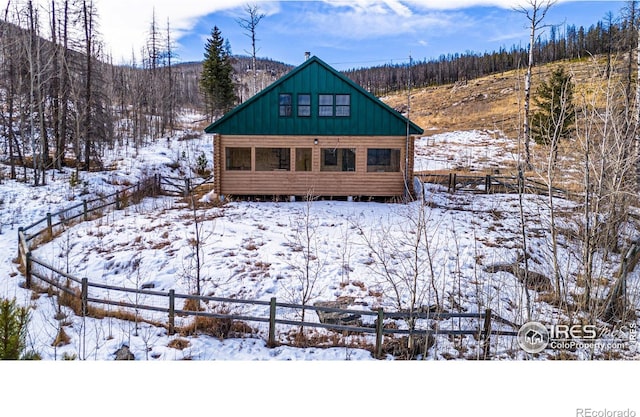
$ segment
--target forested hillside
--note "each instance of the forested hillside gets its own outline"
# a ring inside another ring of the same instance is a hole
[[[109,56],[104,54],[100,37],[96,30],[96,11],[86,4],[64,1],[61,8],[53,10],[51,21],[44,25],[34,10],[26,8],[12,14],[8,9],[4,19],[0,21],[0,133],[5,159],[10,166],[10,177],[27,179],[27,170],[34,172],[33,185],[42,185],[46,179],[44,174],[48,169],[70,166],[85,170],[104,169],[103,157],[105,149],[124,143],[138,147],[149,139],[166,136],[177,128],[178,112],[191,111],[202,114],[203,103],[199,85],[202,62],[177,63],[169,28],[163,30],[153,21],[146,46],[125,65],[115,65]],[[250,97],[248,85],[250,58],[233,56],[232,60],[237,103]],[[257,83],[260,88],[267,86],[291,67],[268,59],[259,59],[257,67]]]
[[[5,158],[11,167],[11,178],[26,177],[27,168],[34,171],[34,185],[42,184],[46,170],[67,165],[86,170],[105,168],[102,158],[105,149],[124,142],[137,147],[150,138],[164,137],[176,128],[176,118],[179,111],[188,110],[203,114],[203,100],[199,85],[202,62],[178,63],[169,25],[165,29],[152,20],[145,48],[134,52],[128,65],[115,65],[103,51],[102,42],[96,28],[97,11],[85,3],[61,1],[46,22],[37,18],[37,13],[25,7],[19,11],[7,10],[0,26],[0,131]],[[524,67],[528,47],[520,45],[480,54],[475,52],[453,53],[431,60],[416,61],[408,65],[390,65],[345,71],[353,80],[378,96],[413,88],[451,86],[464,95],[463,87],[471,80],[490,75],[511,82],[496,94],[516,93],[519,88],[507,72]],[[533,47],[536,65],[561,60],[582,60],[596,55],[603,56],[602,72],[606,79],[612,68],[611,60],[617,60],[618,73],[625,78],[626,98],[631,96],[637,35],[627,11],[621,11],[621,17],[610,16],[588,28],[572,26],[550,27]],[[253,81],[251,57],[232,56],[237,104],[248,99],[254,89],[249,87]],[[256,91],[264,88],[290,70],[293,66],[267,59],[260,59],[257,66]],[[427,127],[436,124],[438,113],[415,101],[411,114]],[[451,98],[449,106],[471,100],[475,106],[464,106],[464,114],[481,114],[480,96]],[[488,122],[493,127],[510,131],[515,124],[505,124],[503,119],[492,117]],[[510,95],[505,108],[514,109],[520,107]],[[407,108],[399,98],[392,105],[402,112]],[[198,130],[210,120],[202,120],[193,130]],[[444,115],[452,129],[456,120]],[[492,81],[486,88],[494,88]]]
[[[376,95],[384,95],[394,91],[406,89],[410,78],[412,87],[422,87],[449,84],[470,80],[492,74],[500,73],[526,67],[528,56],[528,45],[514,45],[509,48],[502,46],[498,50],[479,53],[474,51],[454,52],[434,59],[412,60],[411,64],[386,65],[367,68],[359,68],[345,71],[349,77]],[[601,54],[611,59],[611,56],[635,49],[637,45],[637,33],[633,25],[628,24],[630,17],[625,15],[616,18],[610,13],[604,21],[600,21],[586,28],[568,24],[562,27],[550,26],[543,36],[534,46],[534,61],[538,64],[544,64],[556,61],[580,59]]]

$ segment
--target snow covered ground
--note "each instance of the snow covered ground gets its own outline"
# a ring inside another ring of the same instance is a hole
[[[526,322],[523,286],[509,272],[490,272],[489,265],[514,263],[520,253],[519,206],[515,195],[448,194],[437,186],[424,186],[424,202],[405,204],[320,200],[309,203],[232,201],[220,206],[214,197],[204,195],[198,215],[202,217],[202,295],[268,301],[272,296],[283,302],[299,303],[302,299],[301,269],[305,259],[300,248],[303,228],[309,226],[313,236],[308,242],[316,253],[312,266],[317,276],[308,303],[350,297],[355,309],[394,311],[408,304],[408,291],[395,295],[381,268],[380,248],[386,248],[393,268],[406,268],[416,230],[423,226],[430,260],[422,252],[419,266],[423,280],[420,305],[439,305],[447,311],[480,312],[487,308],[515,325]],[[188,140],[169,138],[138,150],[124,147],[107,154],[111,172],[81,173],[79,185],[70,186],[71,171],[49,173],[46,186],[36,187],[21,182],[4,180],[1,186],[1,228],[0,295],[31,307],[32,317],[28,340],[30,347],[47,360],[66,358],[108,360],[125,343],[139,360],[204,359],[321,359],[352,360],[373,359],[368,350],[355,348],[297,348],[289,345],[286,333],[278,337],[283,346],[273,349],[265,348],[265,327],[254,326],[257,338],[234,338],[222,340],[206,336],[190,337],[188,348],[169,348],[172,339],[163,328],[113,319],[79,319],[63,307],[65,329],[71,342],[64,346],[51,346],[60,325],[55,298],[43,294],[36,296],[20,287],[24,279],[15,264],[18,226],[26,226],[51,213],[97,195],[105,195],[150,175],[189,176],[199,155],[212,155],[211,139],[205,136]],[[193,212],[178,197],[149,198],[139,204],[72,227],[34,252],[38,258],[77,277],[87,277],[91,282],[193,294],[195,283]],[[491,133],[475,132],[447,133],[418,141],[415,166],[434,168],[447,146],[462,147],[468,161],[498,160],[499,149],[510,145],[475,146],[491,140]],[[547,210],[543,197],[527,196],[524,202],[534,271],[551,276]],[[428,359],[475,358],[478,344],[471,338],[455,342],[443,336],[429,352]],[[512,337],[496,338],[492,347],[496,358],[519,359],[527,357]],[[532,320],[563,320],[557,311],[534,292]],[[575,273],[577,250],[570,242],[563,242],[560,263],[571,273]],[[571,228],[572,201],[557,201],[561,226]],[[234,313],[264,316],[264,309],[238,307]],[[629,295],[637,302],[638,279],[635,275],[629,284]],[[616,258],[600,264],[603,275],[616,269]],[[619,354],[628,358],[637,358],[635,347]],[[569,283],[569,291],[579,292],[575,282]],[[92,294],[98,297],[112,296],[105,292]],[[422,224],[417,220],[422,209],[424,214]]]
[[[207,220],[202,223],[202,294],[223,297],[300,302],[302,288],[298,274],[304,261],[298,248],[301,232],[308,224],[314,238],[310,241],[317,253],[312,263],[319,273],[309,303],[351,296],[355,308],[395,310],[407,301],[407,292],[394,296],[382,273],[375,249],[387,248],[390,264],[399,269],[408,266],[409,247],[419,224],[423,225],[431,261],[421,257],[423,306],[439,304],[447,311],[475,312],[490,308],[503,319],[519,324],[525,323],[524,289],[514,276],[505,272],[492,273],[485,267],[516,261],[520,248],[518,199],[513,195],[449,194],[438,186],[425,186],[424,201],[405,204],[319,200],[311,203],[230,201],[220,207],[212,196],[204,195],[198,214]],[[13,298],[32,309],[27,343],[46,360],[77,359],[102,362],[114,360],[114,352],[126,343],[137,360],[148,362],[172,362],[183,359],[211,361],[296,361],[373,362],[370,351],[356,347],[304,348],[292,346],[283,331],[279,336],[281,347],[266,348],[264,327],[255,326],[255,336],[221,340],[210,336],[168,336],[164,328],[114,319],[80,319],[64,307],[61,320],[55,298],[43,293],[36,296],[21,287],[24,280],[16,263],[18,226],[27,226],[48,214],[98,195],[109,194],[148,175],[190,176],[200,153],[212,158],[211,138],[204,136],[182,141],[175,137],[135,150],[129,146],[108,152],[107,158],[114,171],[80,174],[80,184],[71,187],[71,171],[49,173],[46,186],[34,187],[29,184],[4,179],[0,184],[0,297]],[[194,292],[193,234],[193,213],[179,198],[161,197],[74,226],[35,251],[36,256],[73,275],[108,284],[133,287],[150,286],[159,291]],[[491,161],[501,164],[514,159],[506,139],[500,145],[489,144],[495,133],[457,132],[420,139],[416,145],[416,169],[452,169],[460,164],[482,168]],[[526,196],[524,204],[533,270],[551,277],[549,222],[544,197]],[[478,343],[471,338],[462,340],[440,337],[424,359],[475,359]],[[511,336],[492,340],[495,359],[529,359]],[[535,292],[531,303],[535,320],[563,322],[564,317]],[[258,369],[287,378],[326,370],[313,367],[287,371],[238,366],[221,368],[229,375]],[[578,249],[569,241],[561,241],[561,263],[569,275],[576,272]],[[561,226],[572,229],[573,202],[557,201]],[[599,264],[602,275],[611,278],[619,260],[613,258]],[[628,292],[637,306],[639,280],[636,271],[629,281]],[[62,319],[69,342],[63,346],[52,346]],[[355,374],[375,379],[379,368],[346,367]],[[639,359],[635,345],[617,353],[619,359]],[[607,352],[576,352],[574,358],[607,358]],[[175,338],[188,339],[187,347],[174,348],[171,343]],[[580,292],[579,285],[570,281],[569,291]],[[338,378],[342,368],[327,367]],[[401,378],[406,368],[390,370]],[[246,307],[239,314],[260,314]],[[179,368],[181,372],[197,374],[198,370]],[[421,209],[425,216],[422,223],[417,223]],[[162,367],[141,372],[164,372]]]
[[[424,137],[415,141],[415,171],[442,170],[482,170],[503,168],[509,166],[515,166],[518,160],[517,147],[517,141],[506,137],[497,131],[469,131],[442,133]]]

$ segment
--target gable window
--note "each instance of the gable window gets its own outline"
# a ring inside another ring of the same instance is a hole
[[[337,94],[335,97],[336,106],[335,109],[335,115],[339,117],[350,117],[350,95],[346,94]]]
[[[311,117],[311,94],[298,94],[297,99],[297,115],[300,117]]]
[[[289,93],[279,94],[279,117],[288,117],[292,116],[292,95]]]
[[[318,97],[318,105],[319,111],[318,115],[322,117],[332,117],[334,114],[334,96],[331,94],[320,94]]]
[[[400,149],[367,149],[367,172],[400,172]]]

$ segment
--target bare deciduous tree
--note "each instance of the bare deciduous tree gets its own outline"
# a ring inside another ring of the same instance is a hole
[[[378,227],[368,232],[364,226],[356,222],[354,225],[370,253],[369,267],[378,280],[381,292],[396,310],[408,312],[407,325],[410,332],[407,349],[412,353],[415,341],[411,333],[416,330],[417,315],[427,303],[427,311],[431,311],[434,306],[436,310],[442,308],[436,284],[434,261],[434,240],[439,225],[430,219],[428,205],[422,200],[402,207],[395,221],[380,221]]]
[[[257,65],[256,56],[257,52],[256,43],[258,39],[256,37],[256,30],[259,23],[265,16],[265,14],[260,12],[260,10],[257,4],[246,5],[244,10],[247,14],[247,17],[239,18],[237,21],[240,26],[246,31],[246,35],[251,39],[252,51],[251,49],[252,65],[252,70],[253,82],[252,95],[257,94]]]
[[[294,278],[296,285],[292,288],[284,288],[292,302],[300,304],[304,306],[317,297],[321,289],[318,286],[319,280],[328,263],[327,251],[322,248],[323,244],[318,229],[318,219],[313,212],[313,204],[315,197],[309,192],[305,198],[305,203],[297,218],[293,220],[293,233],[289,239],[289,245],[294,255],[289,263],[291,268],[294,272]],[[302,308],[301,321],[305,322],[305,309]]]
[[[529,46],[527,72],[525,76],[524,119],[524,127],[525,163],[528,170],[531,166],[530,137],[530,121],[529,114],[532,71],[534,64],[534,47],[536,40],[536,32],[543,27],[542,22],[551,7],[558,0],[527,0],[528,7],[522,6],[515,9],[524,15],[529,23],[528,28],[530,32],[529,40]]]

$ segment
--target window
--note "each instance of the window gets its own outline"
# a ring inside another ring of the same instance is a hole
[[[298,99],[297,104],[297,115],[300,117],[311,117],[311,94],[299,94],[297,98]]]
[[[337,168],[337,149],[323,149],[322,152],[322,161],[321,170],[326,170],[322,168],[326,168],[336,166]]]
[[[251,171],[251,148],[225,148],[226,170],[235,171]]]
[[[353,172],[356,168],[355,164],[356,158],[355,149],[344,149],[339,148],[335,149],[321,149],[321,171],[340,172]]]
[[[322,117],[330,117],[334,116],[339,117],[350,117],[350,94],[338,94],[334,95],[330,94],[320,94],[318,97],[318,104],[319,106],[318,115]]]
[[[284,93],[279,95],[279,116],[284,117],[290,117],[292,114],[292,95],[288,93]]]
[[[335,98],[336,104],[335,115],[339,117],[350,117],[350,95],[346,94],[337,94]]]
[[[290,148],[256,148],[255,165],[256,163],[256,171],[275,171],[277,170],[290,171]]]
[[[312,171],[312,148],[296,148],[295,153],[295,171]]]
[[[367,172],[400,172],[400,149],[367,149]]]
[[[318,101],[319,111],[318,115],[322,117],[332,117],[334,114],[334,110],[333,106],[334,102],[334,96],[330,94],[320,94],[318,97]]]

